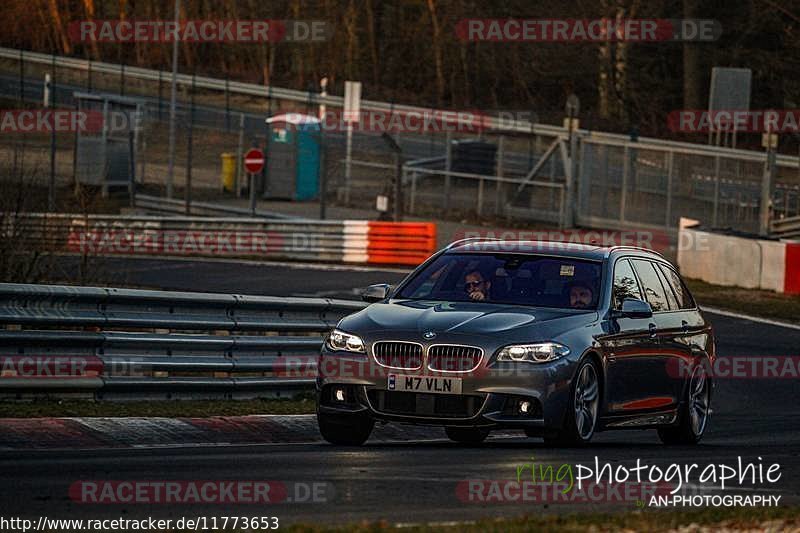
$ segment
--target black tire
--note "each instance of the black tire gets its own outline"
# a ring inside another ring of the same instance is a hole
[[[490,433],[490,429],[486,428],[472,427],[446,427],[445,431],[449,439],[456,442],[464,444],[478,444],[484,441]]]
[[[337,415],[317,413],[317,417],[319,429],[322,436],[326,441],[332,444],[350,446],[359,446],[365,443],[369,437],[374,427],[374,420],[367,416],[359,414],[349,415]]]
[[[678,422],[676,426],[663,427],[658,429],[658,435],[663,443],[669,445],[695,445],[701,440],[707,427],[710,416],[711,400],[711,381],[704,365],[698,365],[693,370],[686,388],[686,394],[678,415]]]
[[[547,446],[581,446],[589,443],[594,434],[599,416],[601,401],[601,392],[600,371],[593,359],[587,358],[581,362],[576,372],[570,391],[570,399],[563,426],[560,430],[554,430],[546,431],[543,435],[544,441]]]

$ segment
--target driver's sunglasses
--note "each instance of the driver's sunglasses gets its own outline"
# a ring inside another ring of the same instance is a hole
[[[482,280],[480,281],[468,281],[464,283],[465,288],[470,288],[477,287],[483,283],[485,282]]]

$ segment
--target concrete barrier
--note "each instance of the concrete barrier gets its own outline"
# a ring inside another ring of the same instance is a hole
[[[760,239],[716,233],[699,229],[699,221],[681,217],[679,228],[678,263],[681,272],[684,276],[719,285],[768,290],[790,294],[800,294],[800,242]]]
[[[47,244],[48,249],[60,248],[72,252],[93,255],[137,255],[231,257],[348,263],[417,266],[436,251],[436,224],[426,222],[385,222],[354,220],[332,221],[296,220],[266,220],[262,218],[239,218],[126,216],[29,214],[16,221],[14,231],[27,236],[26,247]]]

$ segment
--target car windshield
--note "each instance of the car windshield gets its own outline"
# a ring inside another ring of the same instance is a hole
[[[494,303],[559,308],[586,309],[596,309],[599,295],[601,263],[565,257],[510,254],[463,254],[444,254],[416,274],[401,290],[396,297],[406,299]]]

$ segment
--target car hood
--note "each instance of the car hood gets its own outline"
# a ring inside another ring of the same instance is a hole
[[[438,333],[487,334],[504,333],[540,325],[552,335],[584,323],[590,322],[597,319],[596,311],[582,311],[566,309],[539,308],[500,304],[469,302],[450,302],[415,300],[399,300],[388,303],[376,303],[355,314],[344,318],[339,325],[341,329],[355,334],[382,331],[426,332],[431,331]]]

